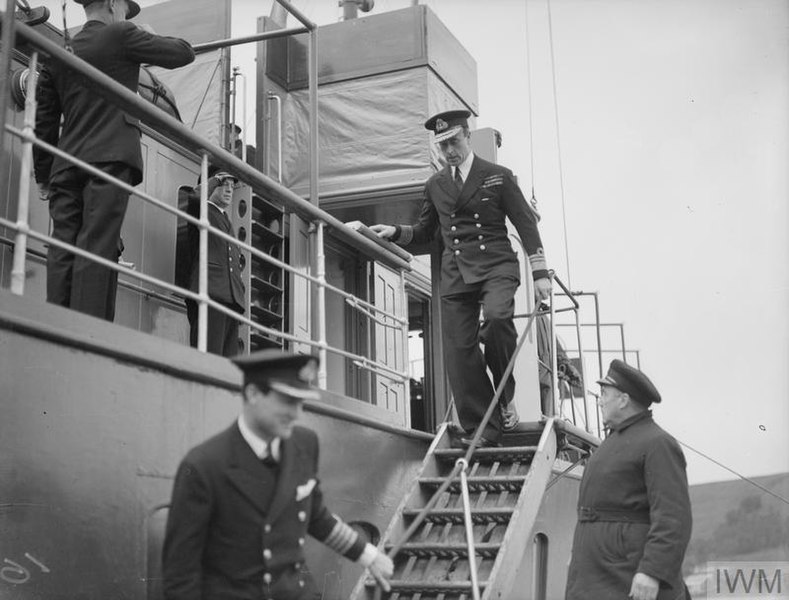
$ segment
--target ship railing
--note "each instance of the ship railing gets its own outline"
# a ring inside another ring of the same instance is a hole
[[[0,225],[15,232],[11,291],[19,295],[24,294],[25,270],[28,237],[56,246],[127,276],[198,302],[198,349],[205,352],[207,345],[207,314],[209,306],[265,335],[313,348],[321,358],[320,386],[326,388],[326,353],[330,352],[351,360],[357,366],[394,381],[404,383],[408,381],[408,372],[329,344],[326,340],[326,290],[339,294],[364,316],[375,316],[374,323],[392,328],[400,333],[403,356],[394,364],[407,365],[407,318],[382,309],[326,282],[324,236],[327,226],[335,237],[353,247],[369,259],[380,262],[399,271],[402,279],[411,266],[403,255],[387,249],[385,244],[369,239],[316,206],[317,180],[311,194],[314,202],[309,202],[220,147],[213,144],[109,77],[22,23],[15,23],[15,33],[30,44],[32,50],[23,128],[19,129],[7,123],[4,130],[22,140],[17,222],[0,217]],[[71,71],[94,86],[95,92],[172,141],[192,150],[201,158],[201,181],[208,181],[208,162],[231,173],[262,197],[279,204],[311,224],[315,253],[313,264],[316,276],[302,272],[254,247],[210,226],[207,215],[207,186],[201,186],[200,219],[196,218],[73,157],[37,138],[34,133],[36,72],[39,52],[44,53],[56,64]],[[28,219],[33,145],[37,146],[123,189],[131,194],[199,228],[198,292],[192,291],[105,259],[31,229]],[[317,308],[313,340],[261,325],[209,298],[207,286],[209,232],[262,260],[270,262],[316,286]],[[7,76],[0,86],[0,95],[7,96]],[[11,52],[11,44],[4,43],[0,52],[4,55]],[[311,149],[314,167],[317,147]],[[0,155],[2,153],[4,136],[0,136]],[[4,32],[10,19],[3,19]],[[13,32],[3,40],[13,40]],[[8,58],[0,55],[0,64]]]

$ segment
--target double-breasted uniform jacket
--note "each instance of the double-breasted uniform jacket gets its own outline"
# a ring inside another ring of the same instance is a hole
[[[578,502],[579,518],[574,537],[572,557],[568,574],[566,600],[598,598],[627,600],[634,574],[640,572],[660,580],[659,600],[682,599],[684,595],[681,566],[690,537],[692,521],[684,455],[677,441],[654,422],[650,410],[630,418],[613,429],[588,462],[581,482]]]
[[[536,216],[520,190],[511,171],[506,168],[487,161],[475,155],[468,175],[459,194],[449,166],[434,174],[426,183],[422,208],[416,225],[401,225],[397,244],[406,245],[412,241],[423,243],[432,240],[439,230],[443,244],[441,294],[448,294],[465,291],[466,284],[473,284],[495,276],[505,276],[520,281],[519,262],[508,237],[506,218],[510,219],[519,235],[529,258],[535,280],[547,276],[547,268]]]
[[[62,68],[45,66],[42,70],[37,90],[37,112],[36,135],[43,140],[88,163],[120,162],[132,168],[132,186],[142,181],[143,164],[141,151],[139,121],[94,92],[95,87],[78,75]],[[73,39],[72,44],[74,54],[111,77],[130,90],[137,92],[140,64],[150,64],[170,68],[176,68],[191,63],[195,56],[189,43],[181,39],[151,34],[126,21],[108,25],[91,19]],[[46,184],[52,176],[72,166],[68,161],[35,147],[35,181]],[[61,114],[63,123],[61,133]]]
[[[191,450],[180,464],[175,479],[163,550],[163,587],[165,600],[260,600],[270,598],[278,600],[302,599],[314,585],[304,567],[303,546],[307,533],[353,560],[357,560],[366,544],[352,529],[325,507],[318,478],[318,441],[314,431],[296,426],[291,438],[281,441],[281,457],[277,476],[258,459],[234,423],[231,427]]]
[[[243,312],[245,305],[245,288],[241,275],[240,252],[237,246],[209,232],[208,239],[208,291],[211,298],[226,305],[233,307],[239,312]],[[190,262],[189,290],[197,292],[199,281],[199,228],[189,223],[188,228],[188,254]],[[212,203],[208,202],[208,219],[211,226],[231,236],[235,235],[229,216]],[[189,203],[189,212],[197,217],[199,212],[199,201]]]

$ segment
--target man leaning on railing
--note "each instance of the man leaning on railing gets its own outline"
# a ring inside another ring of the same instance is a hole
[[[138,119],[128,116],[111,103],[94,93],[93,88],[79,75],[53,63],[42,68],[36,98],[38,104],[36,136],[126,184],[137,185],[143,180],[143,166]],[[120,233],[130,195],[109,182],[41,149],[35,148],[35,178],[40,187],[40,197],[49,201],[49,211],[53,222],[52,237],[114,262],[118,257]],[[88,22],[70,43],[74,54],[133,91],[137,91],[140,65],[144,63],[170,68],[177,68],[191,63],[195,56],[189,43],[181,39],[156,35],[127,21],[140,13],[140,6],[132,0],[74,0],[84,7]],[[117,276],[109,269],[54,246],[49,246],[47,263],[47,301],[111,321],[114,319]]]

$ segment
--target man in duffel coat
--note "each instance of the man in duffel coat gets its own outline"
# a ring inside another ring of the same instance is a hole
[[[394,568],[390,559],[360,537],[358,533],[325,507],[318,478],[318,439],[313,431],[293,424],[301,414],[303,401],[317,397],[317,393],[308,383],[317,373],[317,360],[310,356],[286,354],[276,350],[266,350],[233,360],[244,371],[243,408],[238,420],[227,429],[191,450],[182,461],[176,474],[163,547],[163,587],[165,600],[311,600],[321,597],[304,564],[303,544],[308,533],[339,553],[365,566],[386,591]]]
[[[471,149],[467,110],[455,110],[434,115],[424,125],[433,132],[447,165],[427,180],[420,217],[415,225],[374,225],[370,228],[381,237],[403,245],[429,242],[440,232],[443,247],[440,284],[443,342],[446,366],[462,428],[471,435],[480,423],[517,345],[517,333],[513,321],[515,292],[520,283],[520,264],[508,238],[506,218],[513,223],[528,255],[535,284],[535,294],[539,300],[549,299],[551,285],[535,213],[521,192],[510,170],[475,156]],[[497,445],[502,429],[502,415],[495,410],[483,434],[482,445]],[[505,407],[513,399],[515,380],[509,377],[500,404]],[[481,306],[485,322],[480,330],[479,324]],[[493,386],[487,374],[488,367],[493,375]],[[484,343],[484,356],[479,343]]]
[[[208,289],[209,297],[236,312],[243,313],[245,306],[245,288],[242,280],[239,247],[209,232],[208,239]],[[235,238],[231,221],[226,211],[231,205],[233,197],[233,187],[237,180],[231,174],[212,167],[208,181],[208,221],[211,226]],[[229,357],[237,354],[239,350],[238,339],[239,321],[209,306],[207,324],[207,352]],[[187,238],[188,286],[191,291],[197,292],[199,283],[199,228],[191,223],[187,227]],[[190,344],[196,348],[198,340],[198,303],[188,298],[185,302],[190,326]],[[200,199],[200,189],[199,184],[190,195],[187,211],[195,217],[199,217]]]
[[[567,582],[566,600],[596,599],[617,600],[681,600],[686,597],[681,567],[690,536],[692,521],[684,455],[677,441],[654,422],[648,406],[661,401],[660,394],[645,374],[619,360],[613,360],[605,378],[600,381],[601,395],[598,401],[605,425],[610,428],[610,433],[590,458],[581,481],[578,504],[578,516]]]
[[[142,182],[143,166],[138,119],[131,117],[95,92],[95,87],[80,76],[52,62],[42,69],[37,94],[36,137],[132,186]],[[120,234],[129,198],[129,193],[45,150],[35,146],[35,176],[42,199],[48,200],[52,226],[52,237],[114,262],[119,258]],[[128,21],[140,12],[140,6],[132,0],[75,0],[83,5],[88,21],[71,42],[74,54],[136,93],[138,87],[140,64],[151,64],[168,68],[180,67],[193,62],[195,55],[190,43],[178,38],[154,35]],[[117,275],[111,270],[51,244],[47,259],[47,301],[110,321],[114,320]]]

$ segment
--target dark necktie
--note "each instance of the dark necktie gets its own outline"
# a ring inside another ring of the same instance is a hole
[[[458,167],[456,167],[455,170],[454,181],[459,191],[462,190],[463,186],[463,180],[462,176]]]
[[[279,464],[277,459],[273,456],[271,450],[270,444],[267,449],[267,453],[265,457],[261,458],[261,461],[264,466],[274,469],[278,468]]]

